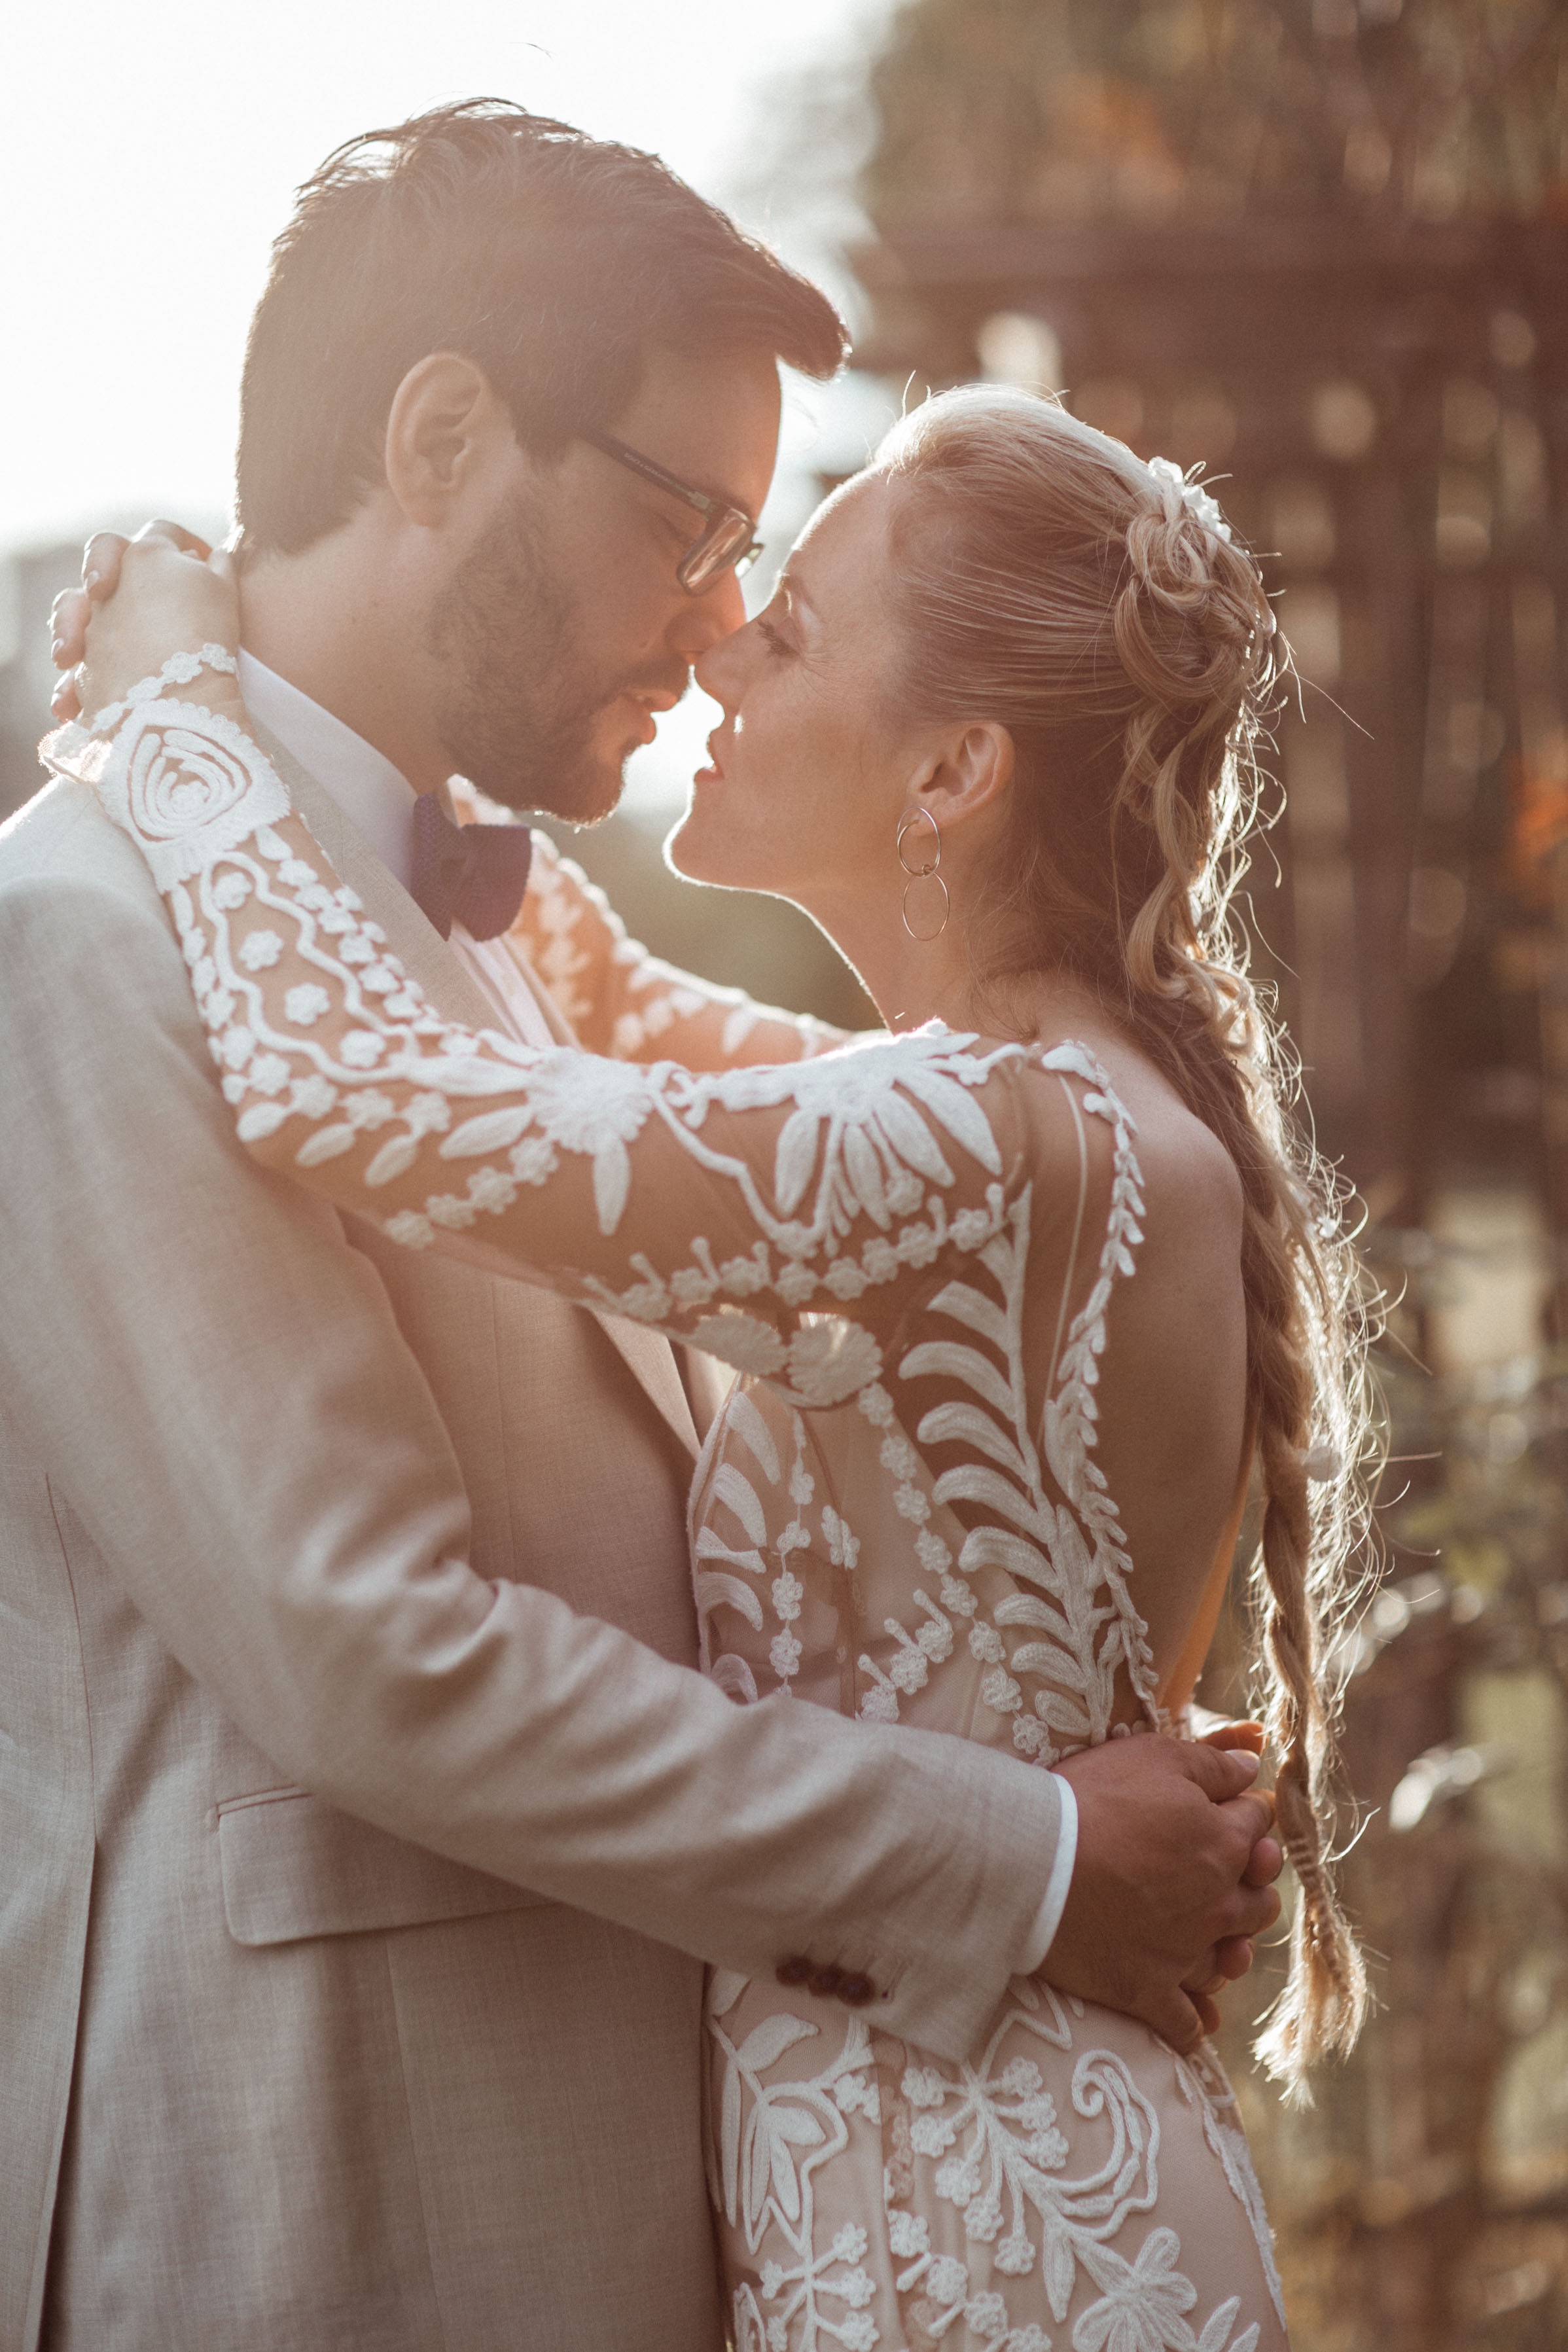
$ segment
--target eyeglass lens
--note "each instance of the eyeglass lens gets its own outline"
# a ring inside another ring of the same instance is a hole
[[[752,523],[742,515],[732,513],[726,515],[699,540],[678,568],[681,584],[690,593],[701,593],[726,570],[733,570],[738,576],[745,572],[761,551],[760,543],[752,540]]]

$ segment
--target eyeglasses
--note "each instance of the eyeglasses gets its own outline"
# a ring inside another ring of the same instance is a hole
[[[740,576],[749,569],[762,551],[754,519],[743,510],[687,484],[612,436],[586,432],[581,439],[654,485],[694,508],[704,519],[704,530],[681,558],[676,572],[680,585],[691,595],[702,595],[726,570]]]

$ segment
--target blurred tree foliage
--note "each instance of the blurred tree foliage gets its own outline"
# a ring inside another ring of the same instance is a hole
[[[1248,2042],[1281,1975],[1281,1954],[1268,1953],[1227,2019],[1225,2044],[1274,2217],[1298,2352],[1415,2352],[1418,2347],[1545,2352],[1568,2341],[1568,1349],[1546,1349],[1440,1378],[1422,1370],[1407,1344],[1457,1288],[1487,1281],[1488,1268],[1415,1228],[1370,1236],[1373,1271],[1404,1290],[1377,1364],[1390,1457],[1380,1515],[1386,1572],[1334,1664],[1346,1698],[1342,1755],[1360,1832],[1342,1871],[1373,1959],[1379,2007],[1358,2052],[1321,2083],[1313,2110],[1290,2113],[1250,2070]],[[1226,1710],[1245,1705],[1249,1643],[1240,1600],[1209,1660],[1202,1697]]]
[[[1568,71],[1568,16],[1555,0],[918,0],[900,12],[869,80],[880,133],[861,181],[867,206],[879,229],[940,222],[1220,221],[1267,213],[1408,215],[1429,220],[1568,212],[1568,137],[1562,98]]]

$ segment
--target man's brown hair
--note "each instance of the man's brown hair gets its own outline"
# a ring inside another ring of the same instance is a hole
[[[824,295],[676,177],[660,160],[495,99],[444,107],[345,143],[300,189],[251,326],[243,376],[237,509],[248,552],[298,552],[343,523],[382,480],[384,426],[397,386],[411,367],[433,352],[454,351],[475,362],[507,404],[521,444],[549,459],[578,433],[608,426],[636,394],[650,346],[694,358],[763,349],[816,379],[831,375],[846,353],[844,325]]]

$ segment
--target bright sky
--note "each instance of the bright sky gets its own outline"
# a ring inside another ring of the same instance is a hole
[[[7,130],[0,147],[0,310],[6,361],[0,370],[0,551],[116,512],[221,513],[228,500],[237,390],[246,324],[295,185],[343,138],[445,100],[484,93],[510,97],[605,135],[655,149],[704,192],[722,199],[744,170],[770,79],[837,52],[888,14],[885,0],[12,0],[3,40]]]
[[[770,84],[858,49],[886,19],[893,0],[11,0],[3,43],[7,121],[0,163],[0,551],[156,512],[207,525],[226,514],[245,329],[296,185],[344,138],[457,97],[497,94],[659,153],[706,194],[728,201],[765,135]],[[764,520],[775,552],[805,516],[807,452],[836,471],[859,460],[886,422],[874,393],[840,387],[824,421],[818,394],[795,391],[788,403],[779,492]],[[693,694],[638,758],[631,801],[656,821],[678,793],[715,711]]]

